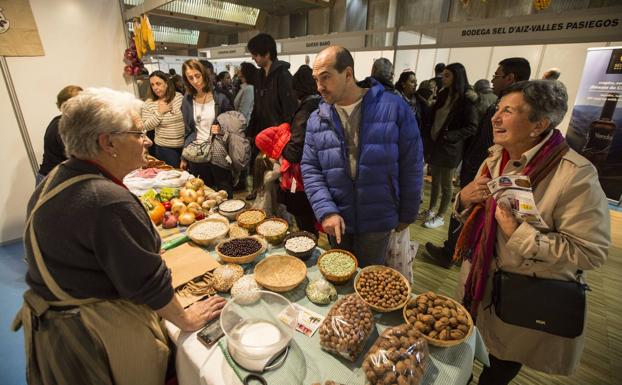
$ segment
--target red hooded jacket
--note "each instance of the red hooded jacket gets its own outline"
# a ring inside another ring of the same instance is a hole
[[[281,180],[280,185],[283,190],[292,192],[300,191],[304,191],[301,169],[299,163],[291,163],[281,156],[284,146],[289,142],[291,135],[290,123],[284,123],[280,125],[268,128],[260,132],[255,138],[255,143],[258,149],[270,158],[279,160],[281,167]]]

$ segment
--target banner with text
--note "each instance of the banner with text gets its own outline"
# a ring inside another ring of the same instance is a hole
[[[566,136],[569,145],[592,162],[598,170],[600,183],[608,198],[617,201],[622,197],[622,102],[618,102],[622,97],[622,47],[599,48],[588,49],[585,65]]]

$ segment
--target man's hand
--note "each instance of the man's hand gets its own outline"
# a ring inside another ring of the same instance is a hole
[[[187,323],[184,331],[192,332],[197,330],[213,319],[218,317],[226,303],[226,301],[223,297],[217,296],[213,296],[205,300],[194,303],[185,310]]]
[[[408,228],[410,224],[408,223],[403,223],[401,221],[395,229],[396,232],[400,232]]]
[[[322,226],[326,233],[336,238],[337,244],[340,244],[342,235],[345,234],[345,223],[342,217],[338,214],[334,213],[335,214],[330,214],[325,217],[322,221]]]

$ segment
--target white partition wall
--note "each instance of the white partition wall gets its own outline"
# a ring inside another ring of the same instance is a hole
[[[58,90],[69,84],[76,84],[83,87],[102,86],[133,92],[133,85],[123,78],[123,52],[126,46],[118,0],[83,1],[79,0],[30,0],[31,7],[46,56],[6,58],[37,159],[41,161],[43,149],[43,136],[48,123],[58,112],[55,103]],[[3,212],[0,222],[0,244],[22,237],[27,201],[33,191],[35,179],[26,157],[26,153],[4,82],[1,83],[0,95],[3,135],[0,145],[0,160],[5,167],[5,174],[0,185],[0,208]]]
[[[446,64],[457,62],[462,63],[467,70],[467,76],[470,83],[473,84],[478,80],[483,78],[486,79],[491,79],[489,58],[491,57],[492,47],[471,47],[469,48],[452,48],[447,61]]]

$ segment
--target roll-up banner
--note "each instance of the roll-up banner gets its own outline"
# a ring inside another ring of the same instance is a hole
[[[584,70],[578,91],[566,137],[570,146],[591,161],[597,169],[601,185],[608,198],[617,202],[622,198],[622,100],[622,47],[604,47],[588,49]]]

